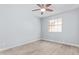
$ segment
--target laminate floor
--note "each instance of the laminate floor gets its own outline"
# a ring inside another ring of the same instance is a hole
[[[50,42],[48,41],[47,41],[42,40],[38,41],[28,44],[20,46],[13,48],[9,49],[5,51],[0,52],[0,55],[78,55],[79,53],[79,48],[72,46],[62,44]]]

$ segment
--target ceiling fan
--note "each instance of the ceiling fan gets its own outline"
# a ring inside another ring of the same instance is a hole
[[[42,14],[46,11],[52,12],[54,10],[50,9],[49,10],[49,6],[53,5],[51,4],[37,4],[38,7],[40,7],[40,9],[35,9],[31,11],[41,11],[41,15],[44,15]]]

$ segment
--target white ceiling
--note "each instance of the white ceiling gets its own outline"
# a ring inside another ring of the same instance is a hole
[[[35,17],[45,17],[57,14],[58,13],[64,12],[72,9],[79,8],[79,4],[52,4],[52,6],[48,7],[54,10],[53,12],[46,12],[42,15],[41,16],[40,11],[31,11],[34,9],[40,8],[35,4],[10,4],[4,5],[6,4],[1,4],[0,7],[1,9],[5,9],[6,11],[6,8],[17,8],[21,10],[22,9],[26,12],[24,13],[28,13],[34,16]]]
[[[41,16],[40,11],[32,11],[32,14],[37,17],[45,17],[57,14],[58,13],[64,12],[72,9],[79,8],[79,4],[52,4],[52,6],[48,7],[54,10],[53,12],[46,12],[42,15]],[[34,7],[30,10],[40,8],[36,5],[31,5]]]

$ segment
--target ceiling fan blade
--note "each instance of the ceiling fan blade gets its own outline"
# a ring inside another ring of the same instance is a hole
[[[43,12],[41,12],[41,15],[43,15]]]
[[[40,4],[43,6],[44,6],[44,4]]]
[[[41,9],[35,9],[31,11],[37,11]]]
[[[53,4],[46,4],[46,7],[48,7],[52,5]]]
[[[48,11],[52,12],[54,10],[50,9],[46,9],[46,11]]]
[[[40,4],[42,5],[43,8],[44,6],[44,4]]]
[[[42,7],[41,4],[37,4],[38,7],[39,5],[40,9]]]

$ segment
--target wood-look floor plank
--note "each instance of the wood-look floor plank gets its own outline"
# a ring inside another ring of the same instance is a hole
[[[17,47],[6,50],[7,51],[0,52],[0,55],[78,55],[79,53],[79,48],[67,45],[60,44],[46,41],[38,41],[28,44]]]

